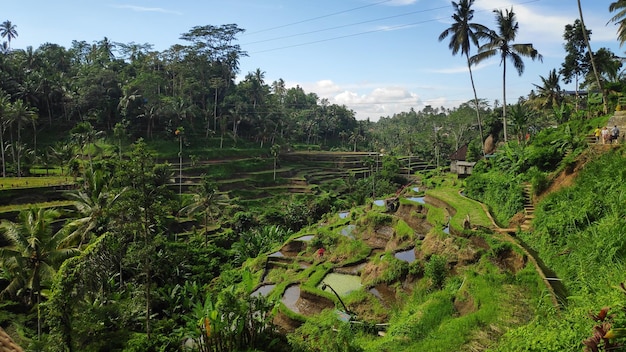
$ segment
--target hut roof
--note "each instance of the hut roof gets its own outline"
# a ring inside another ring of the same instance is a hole
[[[462,146],[456,151],[450,155],[450,160],[466,160],[467,153],[468,149],[468,145],[466,144]]]

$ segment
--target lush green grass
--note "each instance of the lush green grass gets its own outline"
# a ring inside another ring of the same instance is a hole
[[[476,225],[490,228],[493,224],[491,220],[484,210],[480,203],[465,197],[460,194],[460,187],[443,186],[433,189],[429,189],[426,193],[430,196],[434,197],[443,201],[450,205],[456,210],[456,214],[451,218],[451,223],[455,228],[462,229],[462,225],[465,218],[468,216],[472,225]]]
[[[27,204],[17,204],[2,206],[0,206],[0,213],[15,212],[28,209],[31,207],[44,208],[58,208],[70,206],[75,202],[67,200],[61,200],[59,201],[53,201],[41,203]]]
[[[41,176],[39,177],[8,177],[0,178],[0,189],[28,188],[43,187],[52,186],[73,184],[74,182],[73,178],[69,176]]]

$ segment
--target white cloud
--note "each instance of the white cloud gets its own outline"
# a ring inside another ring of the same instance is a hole
[[[424,105],[420,97],[403,86],[366,83],[342,86],[335,83],[330,80],[324,80],[309,84],[302,84],[303,89],[308,92],[314,92],[321,98],[326,98],[332,104],[344,105],[355,112],[357,120],[364,120],[369,118],[372,121],[376,121],[382,116],[391,116],[397,113],[410,111],[411,107],[418,111]]]
[[[170,14],[182,15],[182,13],[177,11],[174,11],[156,7],[146,7],[131,5],[113,5],[113,7],[123,9],[129,9],[136,12],[154,12]]]
[[[316,93],[317,94],[321,96],[326,96],[334,94],[341,91],[341,88],[331,80],[320,80],[315,83],[315,87],[314,89]]]
[[[417,0],[391,0],[389,3],[389,5],[396,6],[402,6],[411,5],[419,1]]]
[[[475,11],[482,19],[476,21],[485,24],[489,27],[495,29],[495,15],[492,11],[496,9],[504,11],[512,9],[519,23],[520,27],[518,34],[518,42],[531,42],[538,45],[540,43],[562,45],[563,41],[563,33],[567,24],[573,24],[575,20],[579,18],[578,8],[575,3],[568,7],[568,11],[550,12],[540,2],[536,4],[519,4],[511,5],[510,0],[483,0],[476,3]],[[614,41],[616,37],[614,28],[610,25],[606,25],[611,16],[608,10],[601,15],[596,14],[585,15],[585,9],[583,5],[583,14],[585,22],[587,28],[592,30],[592,39],[600,41]],[[482,20],[488,12],[491,17],[491,22],[484,22]]]

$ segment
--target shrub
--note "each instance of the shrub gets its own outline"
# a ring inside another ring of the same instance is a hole
[[[438,255],[432,255],[426,263],[424,268],[425,276],[431,280],[432,287],[437,288],[441,288],[446,278],[448,273],[447,264],[447,260],[444,256]]]

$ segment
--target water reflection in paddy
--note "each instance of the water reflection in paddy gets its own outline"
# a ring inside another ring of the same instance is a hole
[[[424,197],[410,197],[408,198],[407,199],[407,200],[423,204],[425,204],[425,202]]]
[[[375,296],[380,299],[382,299],[382,295],[381,294],[376,288],[372,287],[369,291],[371,293]]]
[[[379,199],[381,200],[376,200],[372,203],[374,203],[374,205],[380,206],[384,206],[385,204],[385,200],[383,199]]]
[[[312,235],[304,235],[306,236],[302,236],[295,239],[297,241],[310,241],[316,236]]]
[[[419,187],[414,187],[411,189],[415,192],[419,192]]]
[[[299,309],[296,304],[296,303],[300,296],[300,287],[297,285],[290,285],[285,291],[281,300],[282,303],[291,310],[296,313],[300,313]]]
[[[415,261],[415,253],[412,247],[410,250],[400,251],[395,253],[394,255],[397,259],[411,263]]]
[[[351,224],[352,225],[348,225],[341,229],[341,235],[348,237],[354,238],[353,232],[356,226]]]
[[[254,291],[252,292],[251,296],[254,296],[261,295],[266,297],[276,285],[272,284],[266,284],[268,285],[263,285],[258,288]]]
[[[339,214],[339,218],[342,219],[343,219],[347,218],[350,213],[351,212],[340,212]]]
[[[339,296],[344,296],[351,292],[359,289],[362,287],[361,280],[359,276],[344,274],[330,273],[325,276],[321,283],[317,286],[321,290],[324,284],[329,286],[336,291]],[[325,291],[332,292],[327,286]]]

